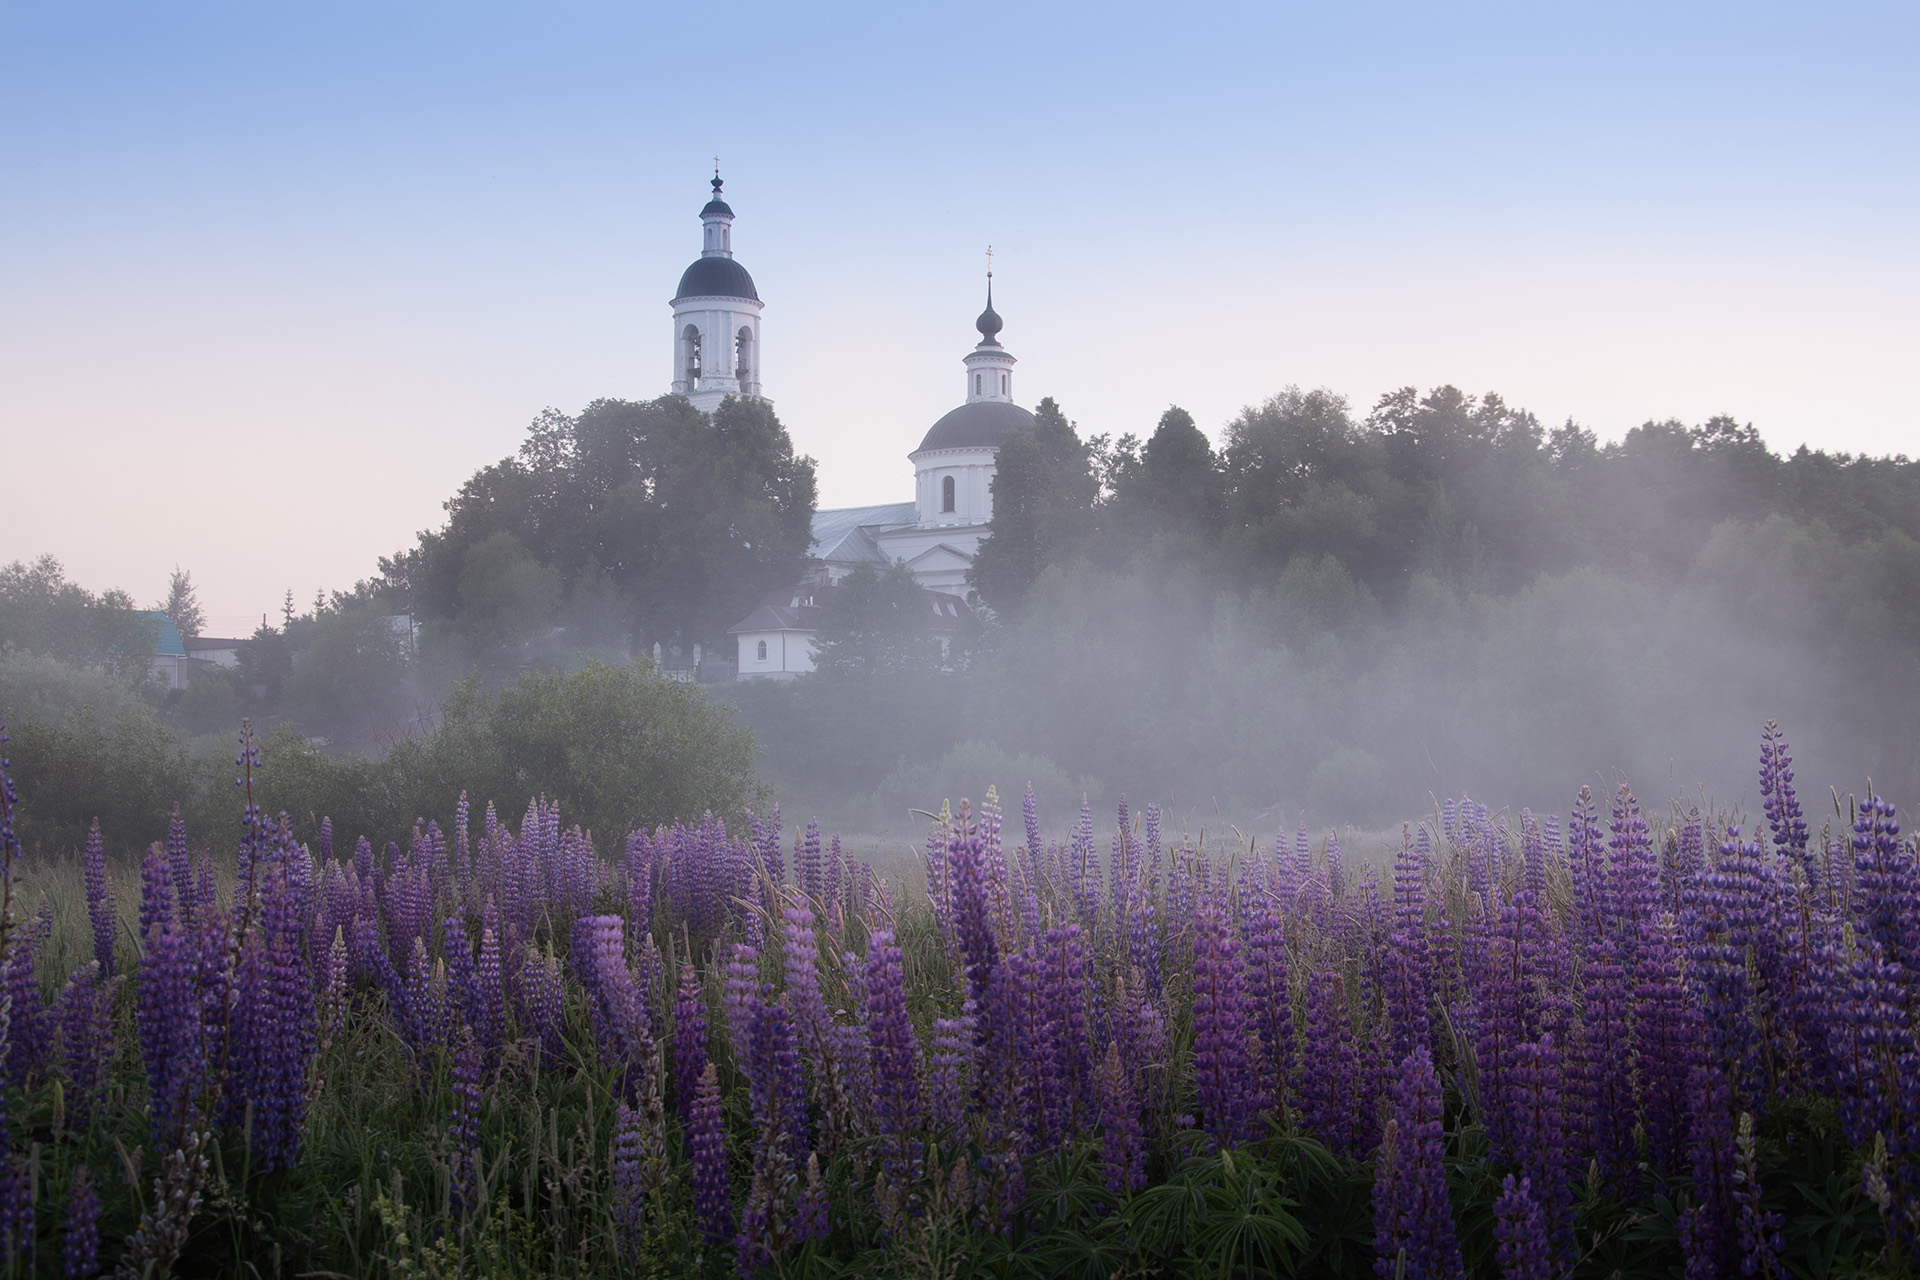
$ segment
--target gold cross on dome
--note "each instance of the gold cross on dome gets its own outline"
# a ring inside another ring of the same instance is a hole
[[[993,273],[993,250],[990,244],[986,251],[988,271],[987,272],[989,278],[991,278]]]

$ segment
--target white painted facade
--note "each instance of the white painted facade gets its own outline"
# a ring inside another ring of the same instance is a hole
[[[792,679],[814,670],[814,634],[813,630],[774,629],[738,633],[738,679]]]
[[[728,395],[761,399],[761,303],[745,271],[704,270],[698,261],[683,277],[681,290],[673,300],[673,393],[687,396],[701,412],[712,413]],[[703,233],[702,260],[733,262],[731,239],[732,209],[720,198],[721,182],[716,173],[712,198],[702,211]]]

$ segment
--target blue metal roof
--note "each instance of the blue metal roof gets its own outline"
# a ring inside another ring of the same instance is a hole
[[[137,615],[151,628],[154,639],[153,655],[185,657],[187,653],[181,637],[172,619],[161,611],[142,611]]]

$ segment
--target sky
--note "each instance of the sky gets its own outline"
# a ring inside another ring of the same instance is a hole
[[[1148,433],[1167,405],[1183,405],[1217,441],[1237,412],[1293,384],[1337,390],[1362,414],[1385,391],[1452,383],[1615,438],[1645,420],[1734,414],[1778,448],[1920,453],[1913,386],[1920,343],[1920,7],[1899,4],[781,5],[18,3],[0,3],[0,562],[52,553],[78,582],[156,602],[176,565],[193,573],[214,634],[246,634],[284,597],[349,586],[444,517],[441,505],[473,471],[510,453],[541,409],[664,394],[672,375],[669,297],[700,244],[698,213],[718,154],[735,220],[733,245],[763,297],[763,385],[799,449],[818,460],[822,506],[909,500],[910,451],[933,420],[960,402],[989,243],[1018,401],[1054,397],[1085,432]]]

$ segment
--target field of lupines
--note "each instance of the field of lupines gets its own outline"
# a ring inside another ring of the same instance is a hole
[[[1769,724],[1759,756],[1763,827],[1581,791],[1565,821],[1453,802],[1402,840],[1389,877],[1302,831],[1271,844],[1168,840],[1154,805],[1100,830],[1084,807],[1067,841],[1044,841],[1031,792],[1009,832],[993,795],[932,825],[923,890],[885,881],[811,826],[787,840],[776,816],[731,834],[715,820],[630,835],[612,859],[540,802],[514,830],[488,810],[421,825],[407,849],[295,843],[287,823],[245,807],[234,866],[193,859],[181,828],[144,859],[136,927],[125,927],[97,841],[84,859],[85,903],[28,900],[5,787],[0,1245],[9,1275],[856,1275],[1909,1276],[1920,1229],[1920,871],[1887,803],[1869,795],[1814,832],[1796,799],[1787,747]],[[242,786],[262,761],[243,739]]]

